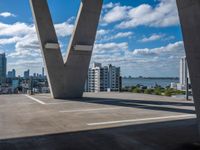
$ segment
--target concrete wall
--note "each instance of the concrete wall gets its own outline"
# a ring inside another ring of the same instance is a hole
[[[179,12],[180,19],[182,30],[185,48],[186,52],[186,56],[188,63],[189,70],[192,86],[194,100],[198,119],[199,125],[199,132],[200,130],[200,1],[198,0],[177,0],[177,4]]]
[[[55,98],[77,98],[82,96],[84,89],[85,79],[86,79],[92,53],[92,51],[86,51],[74,50],[74,45],[90,46],[94,45],[95,38],[101,11],[103,2],[103,0],[82,0],[76,22],[74,31],[71,38],[65,59],[63,60],[60,48],[54,49],[44,47],[48,43],[53,43],[58,44],[58,40],[56,35],[48,5],[47,0],[30,0],[32,10],[36,25],[38,36],[40,43],[45,64],[47,72],[48,79],[52,95]]]

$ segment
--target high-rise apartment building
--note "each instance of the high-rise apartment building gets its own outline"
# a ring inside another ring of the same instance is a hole
[[[189,70],[188,69],[186,57],[182,57],[184,58],[181,58],[180,63],[180,84],[182,85],[186,85],[187,83],[187,77],[189,80]]]
[[[89,68],[87,81],[86,82],[86,91],[91,92],[111,91],[119,91],[120,89],[121,84],[120,83],[120,67],[116,67],[111,65],[102,67],[103,66],[99,63],[94,63],[91,68]]]
[[[0,84],[4,83],[6,79],[6,74],[7,70],[6,72],[7,68],[7,61],[5,53],[1,53],[3,54],[0,54]]]
[[[108,72],[109,70],[108,75],[109,75],[108,80],[109,81],[108,88],[109,89],[112,91],[119,91],[120,87],[120,67],[116,67],[111,65],[108,66]]]

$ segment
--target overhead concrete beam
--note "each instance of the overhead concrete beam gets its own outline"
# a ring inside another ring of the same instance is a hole
[[[67,54],[64,60],[63,59],[58,42],[58,41],[53,23],[49,9],[47,0],[30,0],[31,7],[35,22],[38,36],[47,72],[48,79],[52,96],[55,98],[78,98],[82,96],[84,89],[85,79],[86,81],[89,66],[96,35],[98,25],[102,7],[103,0],[82,0],[81,3],[76,22],[74,31],[73,33],[68,47]]]
[[[180,21],[182,29],[183,37],[185,48],[186,56],[188,64],[191,81],[194,100],[197,115],[199,126],[199,134],[200,132],[200,1],[198,0],[177,0],[178,12],[179,10]]]

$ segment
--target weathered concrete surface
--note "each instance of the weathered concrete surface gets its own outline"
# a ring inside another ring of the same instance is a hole
[[[74,50],[74,46],[78,45],[89,46],[93,46],[95,40],[97,28],[102,7],[102,0],[82,0],[81,4],[77,18],[75,28],[70,41],[67,53],[65,60],[63,60],[60,48],[54,49],[44,47],[47,43],[51,43],[58,44],[58,41],[53,24],[50,12],[48,7],[47,0],[30,0],[32,10],[36,25],[36,27],[42,51],[43,56],[47,71],[48,79],[52,95],[55,98],[73,98],[82,97],[84,89],[85,79],[86,79],[90,61],[93,50],[87,51]]]
[[[197,128],[194,120],[184,120],[182,121],[173,121],[158,123],[154,123],[135,125],[131,125],[120,127],[111,128],[105,129],[92,130],[76,132],[64,133],[53,134],[37,136],[16,138],[10,139],[0,140],[0,150],[63,150],[199,150],[200,146],[198,142],[197,143],[198,136],[196,132]]]
[[[199,129],[199,133],[200,131],[200,1],[198,0],[177,0],[177,4],[179,12],[180,19],[182,30],[185,48],[187,61],[188,61],[188,64],[190,75],[192,85],[193,95],[196,109],[197,117],[198,115]]]
[[[64,100],[54,99],[49,95],[36,95],[32,97],[27,97],[24,95],[0,95],[0,149],[4,150],[27,149],[32,149],[37,150],[42,149],[53,150],[57,149],[78,150],[95,150],[112,150],[110,149],[119,150],[127,150],[131,149],[142,150],[146,149],[151,150],[169,150],[177,148],[184,149],[185,145],[190,147],[198,139],[196,122],[194,114],[194,107],[193,102],[190,102],[173,98],[158,96],[138,94],[120,93],[100,93],[96,94],[90,93],[84,93],[84,99]],[[90,125],[93,123],[109,122],[112,121],[120,121],[122,122],[94,125]],[[178,116],[181,115],[192,115],[192,117],[183,117],[169,118],[172,116]],[[155,120],[150,118],[156,118],[161,117],[160,119]],[[138,119],[148,119],[146,120],[134,121]],[[122,120],[133,120],[128,122]],[[162,117],[169,117],[163,119]]]

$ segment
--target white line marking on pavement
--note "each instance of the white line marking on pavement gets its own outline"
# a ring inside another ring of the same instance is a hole
[[[47,104],[42,101],[31,96],[27,95],[24,95],[30,99],[35,101],[39,103],[45,105],[43,104]]]
[[[104,108],[90,109],[77,109],[64,111],[60,111],[60,112],[65,113],[78,112],[84,112],[97,111],[109,110],[122,109],[122,107],[112,107],[108,108]]]
[[[180,119],[182,118],[195,117],[197,116],[193,114],[190,114],[186,115],[177,115],[173,116],[157,117],[151,118],[135,119],[127,120],[111,121],[103,122],[93,123],[89,123],[86,125],[91,126],[107,125],[112,124],[126,123],[130,123],[144,121],[153,121],[157,120],[170,119],[180,118]]]

